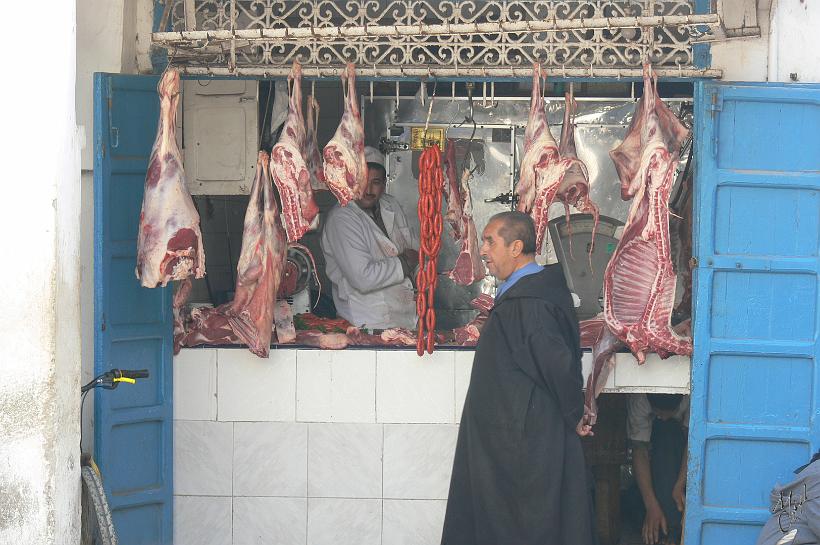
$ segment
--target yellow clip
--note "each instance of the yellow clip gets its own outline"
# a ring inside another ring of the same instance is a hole
[[[136,384],[136,380],[132,378],[124,377],[120,377],[118,378],[114,378],[114,382],[124,382],[132,384]]]

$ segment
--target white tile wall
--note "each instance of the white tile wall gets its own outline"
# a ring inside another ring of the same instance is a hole
[[[384,423],[451,423],[455,422],[454,351],[439,351],[419,357],[414,351],[377,351],[377,384],[376,395],[377,421]]]
[[[173,544],[178,545],[230,545],[232,541],[232,497],[175,496],[174,500],[173,527]]]
[[[266,361],[240,349],[186,349],[174,359],[175,385],[174,463],[175,479],[175,544],[276,545],[439,545],[458,427],[472,368],[473,352],[441,351],[419,358],[414,351],[318,351],[274,350]],[[640,391],[676,391],[689,389],[689,365],[688,358],[652,359],[640,368],[629,355],[619,355],[616,370],[610,377],[608,386]],[[585,373],[589,373],[591,360],[585,356]]]
[[[308,458],[308,496],[313,497],[368,498],[382,498],[382,461],[383,427],[375,424],[310,424],[309,431]]]
[[[458,429],[457,425],[385,425],[384,438],[384,498],[411,499],[446,499],[448,492]]]
[[[308,430],[306,424],[296,423],[264,422],[236,422],[235,427],[233,448],[234,466],[233,483],[235,496],[280,496],[305,497],[307,489],[307,458]]]
[[[296,417],[298,421],[319,422],[375,423],[376,369],[376,351],[339,351],[299,350],[297,354],[297,394]]]
[[[446,500],[391,500],[385,499],[383,506],[383,530],[382,545],[439,545],[441,538],[446,505]]]
[[[241,497],[235,497],[233,505],[233,544],[238,545],[293,545],[306,543],[307,529],[307,498]]]
[[[269,359],[259,358],[246,349],[218,349],[218,420],[223,421],[295,421],[296,369],[296,350],[271,350]]]
[[[307,541],[309,545],[381,545],[382,500],[373,499],[353,499],[309,498],[308,503],[308,537]]]
[[[456,423],[460,423],[461,416],[463,407],[470,381],[473,361],[475,355],[474,351],[457,351],[454,353],[455,359],[455,419]]]
[[[216,420],[217,414],[217,349],[182,349],[173,362],[173,373],[174,387],[173,396],[174,420]]]
[[[174,421],[174,493],[178,495],[199,495],[232,496],[233,448],[233,423],[190,421]]]

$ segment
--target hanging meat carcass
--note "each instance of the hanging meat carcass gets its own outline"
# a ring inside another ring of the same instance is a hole
[[[527,126],[525,131],[524,152],[521,160],[519,181],[514,190],[518,196],[517,210],[530,214],[534,221],[536,234],[536,250],[538,254],[542,253],[544,237],[549,219],[549,209],[556,197],[565,173],[573,162],[561,159],[558,145],[551,133],[548,124],[540,86],[542,73],[540,64],[535,64],[533,71],[533,86],[530,109]]]
[[[318,122],[320,107],[313,94],[307,96],[307,102],[306,119],[307,123],[306,134],[306,149],[305,158],[307,167],[310,174],[310,183],[313,190],[328,190],[324,180],[322,156],[318,143],[317,134]]]
[[[593,240],[598,221],[598,207],[589,199],[589,176],[585,165],[577,156],[574,141],[574,120],[575,102],[571,94],[565,94],[566,106],[560,147],[556,142],[549,129],[540,89],[541,67],[536,63],[534,70],[530,113],[525,133],[524,154],[521,161],[519,182],[515,190],[519,198],[517,207],[519,211],[530,213],[536,227],[536,252],[542,254],[544,237],[549,220],[549,210],[556,198],[565,205],[568,226],[570,215],[569,210],[570,204],[583,213],[591,213],[594,217]]]
[[[161,79],[158,87],[160,102],[160,116],[157,135],[152,149],[144,186],[144,193],[138,231],[136,275],[143,287],[152,288],[159,286],[166,286],[169,281],[186,279],[191,275],[201,279],[205,273],[205,256],[200,228],[200,219],[186,185],[182,159],[176,142],[175,129],[176,116],[179,100],[180,73],[173,69],[168,69]]]
[[[456,177],[455,158],[455,142],[448,140],[445,148],[444,165],[444,171],[447,179],[444,185],[445,193],[448,203],[446,218],[453,228],[454,237],[460,244],[460,251],[453,268],[448,274],[449,278],[457,284],[467,286],[485,277],[485,268],[479,252],[478,237],[472,214],[472,201],[469,185],[470,169],[464,168],[461,176],[454,182]]]
[[[362,197],[367,186],[367,167],[364,152],[364,131],[355,88],[355,68],[353,64],[348,64],[342,77],[344,94],[344,113],[336,132],[323,151],[325,183],[337,198],[340,204],[344,206],[350,201]]]
[[[288,116],[278,142],[271,151],[270,166],[274,182],[278,189],[281,203],[283,220],[288,240],[294,242],[301,238],[311,227],[318,214],[318,207],[314,201],[309,172],[305,159],[307,153],[305,123],[302,110],[301,67],[298,62],[294,62],[288,81],[292,87],[290,99]]]
[[[272,333],[275,297],[283,270],[287,248],[284,231],[279,221],[279,216],[270,177],[268,153],[261,151],[258,156],[257,169],[244,222],[242,247],[238,264],[235,294],[234,300],[216,308],[193,309],[182,337],[176,344],[180,346],[194,346],[198,344],[231,344],[239,342],[246,344],[253,353],[261,357],[268,357]]]
[[[568,167],[559,186],[556,197],[565,205],[567,226],[570,230],[570,205],[574,206],[579,212],[592,214],[594,220],[589,251],[590,267],[592,267],[591,258],[596,233],[599,220],[599,208],[590,198],[589,176],[586,165],[578,158],[574,140],[575,124],[574,118],[577,106],[572,93],[572,86],[570,86],[570,92],[565,94],[565,110],[559,152],[563,160],[568,162]],[[570,251],[572,251],[571,238],[570,239]]]
[[[664,358],[672,354],[692,354],[692,339],[678,335],[669,325],[675,295],[676,279],[670,253],[668,200],[679,157],[680,146],[689,132],[657,95],[657,82],[649,65],[644,65],[644,90],[623,143],[610,153],[621,181],[621,195],[624,200],[633,200],[622,236],[607,266],[604,277],[604,328],[593,350],[595,357],[593,372],[589,378],[587,389],[588,404],[594,413],[594,397],[602,388],[612,364],[612,354],[619,343],[625,344],[641,364],[651,349]]]
[[[456,143],[451,139],[447,139],[445,147],[445,152],[442,163],[445,175],[444,195],[447,201],[447,209],[444,217],[451,226],[453,238],[457,241],[461,240],[462,232],[463,204],[460,195],[460,180],[456,163]]]

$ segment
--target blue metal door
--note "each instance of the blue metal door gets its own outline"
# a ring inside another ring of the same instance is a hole
[[[95,373],[114,368],[150,369],[150,378],[133,385],[123,385],[115,391],[95,391],[95,456],[101,470],[122,545],[170,544],[172,540],[172,321],[170,288],[145,289],[140,286],[135,276],[136,239],[145,175],[157,125],[159,106],[156,88],[158,77],[103,74],[95,75],[94,180],[95,232],[94,260],[95,348]]]
[[[818,355],[820,240],[820,86],[775,84],[733,84],[699,83],[696,88],[696,132],[697,150],[694,251],[698,263],[694,277],[696,295],[686,530],[686,545],[753,544],[768,513],[771,486],[791,480],[793,469],[804,463],[820,445]]]

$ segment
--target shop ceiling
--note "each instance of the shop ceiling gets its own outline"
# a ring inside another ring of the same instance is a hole
[[[696,44],[703,41],[748,35],[756,29],[728,29],[723,26],[720,13],[696,13],[696,0],[646,0],[618,1],[496,0],[484,1],[354,0],[343,2],[328,0],[166,0],[159,28],[170,30],[152,34],[153,45],[165,48],[172,63],[187,74],[274,77],[287,75],[294,60],[301,62],[306,77],[338,76],[346,63],[355,63],[359,76],[387,79],[411,77],[482,79],[531,77],[532,63],[541,62],[548,76],[570,78],[639,77],[643,59],[649,59],[661,77],[720,78],[720,70],[707,68],[697,59]]]

